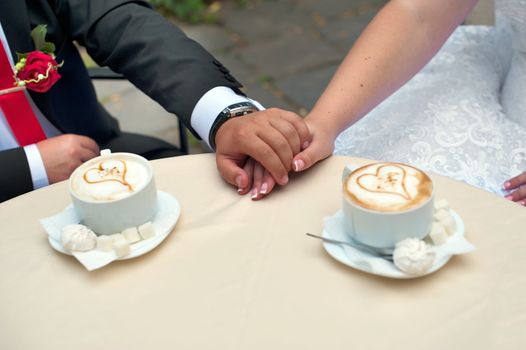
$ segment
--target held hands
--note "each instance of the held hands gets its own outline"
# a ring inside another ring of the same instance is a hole
[[[308,117],[304,120],[295,114],[277,109],[271,109],[240,118],[234,118],[225,123],[219,130],[216,137],[217,153],[216,157],[218,169],[225,180],[238,188],[240,194],[250,193],[252,199],[260,199],[269,194],[277,184],[284,185],[288,182],[288,172],[292,170],[299,172],[306,170],[319,161],[331,155],[334,147],[334,140],[337,134],[333,132],[320,121]]]
[[[229,183],[237,187],[239,192],[243,194],[251,190],[254,174],[258,174],[257,183],[261,178],[260,192],[266,188],[269,193],[275,183],[285,185],[288,181],[288,173],[292,168],[292,158],[308,145],[312,139],[307,126],[301,117],[294,113],[274,108],[231,119],[221,126],[216,135],[216,160],[218,169],[224,179]]]
[[[506,198],[513,201],[518,203],[526,207],[526,172],[524,172],[519,175],[505,182],[504,189],[508,191],[513,191],[507,195]]]
[[[308,169],[319,161],[324,159],[332,154],[334,147],[334,140],[337,134],[332,133],[330,129],[323,122],[307,117],[305,121],[311,134],[311,141],[307,147],[302,149],[301,152],[295,155],[292,161],[292,170],[296,172],[301,172]],[[250,194],[253,200],[261,199],[270,193],[273,189],[275,185],[274,179],[262,165],[250,158],[245,165],[245,170],[249,175],[249,179],[252,179]],[[246,194],[248,190],[240,191],[240,194]]]
[[[45,167],[50,184],[58,182],[67,179],[71,174],[79,165],[88,160],[95,157],[99,154],[99,148],[95,141],[90,138],[83,136],[71,134],[66,134],[40,141],[37,145]]]

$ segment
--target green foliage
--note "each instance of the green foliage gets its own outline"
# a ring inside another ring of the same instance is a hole
[[[47,33],[47,25],[38,25],[32,30],[31,35],[35,45],[35,49],[50,55],[53,55],[55,50],[55,45],[50,42],[46,42],[45,37]]]
[[[174,16],[180,19],[191,23],[214,22],[218,21],[218,14],[222,7],[221,4],[228,0],[149,0],[150,3],[165,16]],[[237,6],[242,7],[246,6],[251,0],[229,0],[234,2]]]
[[[247,6],[249,4],[249,0],[236,0],[235,2],[237,6],[242,8]]]
[[[271,76],[267,74],[261,74],[257,77],[257,81],[262,84],[269,83],[271,83],[273,80],[272,76]]]
[[[194,23],[206,21],[208,20],[207,11],[208,6],[206,0],[148,0],[165,15],[172,15],[189,22]]]
[[[48,54],[54,58],[55,45],[50,42],[46,42],[45,38],[47,33],[47,25],[38,25],[32,30],[30,34],[34,42],[36,51],[39,51]],[[16,66],[16,70],[22,69],[25,64],[25,59],[27,58],[29,53],[24,53],[16,52],[18,62]]]

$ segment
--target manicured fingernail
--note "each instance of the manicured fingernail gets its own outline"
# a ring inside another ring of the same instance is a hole
[[[258,191],[256,187],[254,187],[251,191],[251,197],[252,199],[256,199],[258,195]]]
[[[294,170],[297,172],[302,170],[305,166],[304,160],[298,159],[294,161]]]
[[[241,188],[238,188],[237,191],[239,194],[243,191]]]
[[[511,183],[509,182],[505,182],[503,186],[504,189],[509,189],[511,187]]]
[[[235,178],[235,182],[237,186],[240,189],[237,191],[242,190],[241,185],[242,179],[241,175],[239,175]]]
[[[280,182],[283,184],[287,184],[289,180],[288,176],[284,176],[281,180]]]
[[[514,199],[513,198],[513,196],[512,195],[508,195],[504,197],[507,199],[510,200]]]
[[[261,187],[260,192],[260,194],[266,194],[268,190],[268,184],[265,182],[264,182]]]
[[[309,141],[305,141],[302,146],[302,149],[306,149],[310,144],[310,143]]]

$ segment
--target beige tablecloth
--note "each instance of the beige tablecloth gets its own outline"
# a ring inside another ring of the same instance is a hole
[[[58,349],[243,349],[525,349],[526,342],[526,209],[494,195],[439,176],[433,176],[438,198],[446,198],[465,221],[467,238],[478,248],[474,253],[455,257],[441,270],[426,277],[410,280],[394,280],[360,272],[335,261],[324,250],[320,242],[305,236],[305,232],[321,233],[323,217],[332,214],[340,208],[340,174],[344,165],[354,161],[350,158],[331,157],[261,202],[252,202],[248,196],[241,197],[218,176],[212,154],[153,161],[158,188],[174,195],[182,205],[182,215],[174,231],[157,249],[139,258],[116,262],[95,272],[88,272],[72,257],[60,254],[51,248],[38,219],[58,213],[70,202],[65,182],[20,197],[0,205],[0,349]]]

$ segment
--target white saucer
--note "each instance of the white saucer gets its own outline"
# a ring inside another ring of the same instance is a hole
[[[131,245],[131,251],[128,255],[118,258],[113,251],[109,252],[103,252],[95,249],[87,252],[74,252],[73,254],[65,249],[62,244],[60,238],[62,229],[65,225],[72,224],[78,224],[79,220],[71,203],[61,212],[49,218],[42,219],[41,223],[48,235],[48,241],[53,248],[61,253],[74,256],[90,270],[95,269],[87,266],[84,262],[89,260],[90,262],[101,261],[100,263],[94,263],[94,265],[99,265],[104,261],[108,263],[114,260],[124,260],[134,258],[140,256],[149,252],[155,248],[171,233],[177,222],[181,212],[179,203],[176,198],[166,192],[158,191],[158,211],[152,222],[155,229],[156,235],[151,238],[137,242]],[[106,264],[96,267],[97,268]]]
[[[459,244],[463,245],[458,253],[464,253],[470,251],[475,248],[464,239],[464,223],[458,214],[450,209],[451,214],[456,224],[456,231],[449,237],[448,242],[441,246],[433,246],[436,253],[436,257],[432,266],[425,274],[416,276],[408,274],[398,269],[392,262],[382,258],[374,256],[367,252],[355,247],[324,242],[323,245],[326,251],[336,260],[346,265],[361,271],[385,277],[400,279],[407,279],[425,276],[438,270],[446,264],[455,253],[444,253],[442,247],[450,244]],[[340,210],[331,216],[324,219],[324,226],[323,237],[342,241],[350,241],[343,229],[343,212]],[[456,251],[454,247],[452,251]]]

